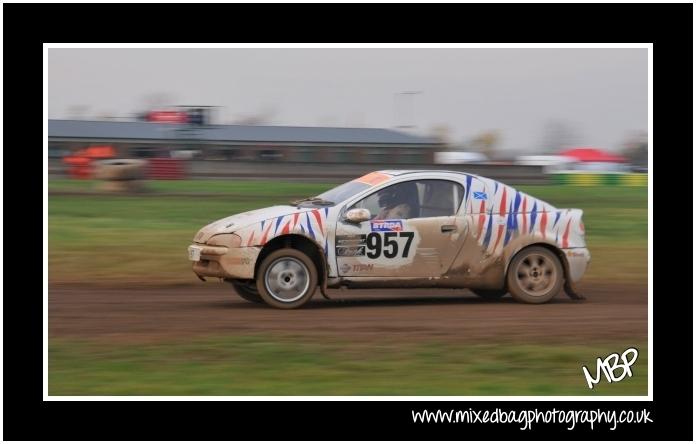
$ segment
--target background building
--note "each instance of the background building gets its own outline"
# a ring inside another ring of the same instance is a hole
[[[57,158],[92,145],[108,145],[114,148],[117,157],[148,158],[175,157],[201,160],[303,162],[413,164],[432,163],[434,153],[444,145],[435,139],[417,136],[386,129],[372,128],[341,128],[240,125],[198,125],[187,123],[158,123],[134,121],[129,122],[72,120],[48,120],[49,157]]]

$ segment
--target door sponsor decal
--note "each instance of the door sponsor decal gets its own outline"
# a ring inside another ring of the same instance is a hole
[[[387,232],[394,231],[398,232],[403,231],[403,222],[400,220],[375,220],[370,222],[371,224],[371,232]]]
[[[365,256],[365,241],[366,235],[361,234],[359,235],[352,235],[336,236],[336,257],[350,257]]]

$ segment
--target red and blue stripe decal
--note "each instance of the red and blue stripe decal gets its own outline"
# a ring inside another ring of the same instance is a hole
[[[493,220],[492,209],[489,213],[488,217],[488,221],[486,233],[484,240],[485,247],[487,250],[490,244],[490,243],[492,231],[492,224]]]
[[[308,231],[312,238],[316,240],[316,237],[312,228],[311,223],[309,216],[309,212],[307,212],[305,213],[308,230]]]

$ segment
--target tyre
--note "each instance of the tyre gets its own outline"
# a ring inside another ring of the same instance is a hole
[[[263,303],[263,300],[259,294],[254,281],[247,281],[229,280],[238,295],[247,301],[255,303]]]
[[[482,298],[488,300],[496,300],[502,298],[508,292],[507,289],[470,289],[473,293]]]
[[[136,180],[144,178],[147,162],[141,159],[112,159],[99,161],[94,163],[94,175],[96,179],[109,180]]]
[[[298,308],[311,299],[318,285],[318,273],[312,260],[301,251],[289,248],[285,248],[273,252],[263,260],[258,270],[256,285],[262,299],[272,307],[286,309]]]
[[[507,274],[508,290],[515,299],[520,302],[535,304],[546,303],[558,294],[563,287],[564,279],[564,273],[562,265],[559,259],[553,252],[546,248],[537,246],[531,246],[517,253],[511,262]]]

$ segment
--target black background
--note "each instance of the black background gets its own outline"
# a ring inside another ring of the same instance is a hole
[[[693,95],[692,5],[613,4],[375,5],[222,5],[114,5],[4,4],[4,231],[6,246],[4,292],[4,439],[12,440],[156,439],[161,440],[360,440],[617,439],[621,440],[692,439],[692,306],[690,246],[693,240],[690,220]],[[414,401],[288,402],[42,401],[42,286],[40,277],[42,218],[42,124],[42,42],[169,42],[448,42],[654,43],[654,252],[654,386],[654,402],[422,402]],[[604,424],[591,431],[584,424],[571,433],[562,425],[535,425],[531,431],[520,431],[518,425],[413,424],[410,410],[466,410],[470,407],[477,409],[649,409],[654,423],[645,425],[622,424],[613,432]],[[686,253],[677,260],[680,249]]]

